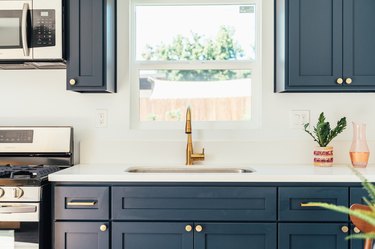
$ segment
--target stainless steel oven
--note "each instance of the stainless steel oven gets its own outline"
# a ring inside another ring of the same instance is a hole
[[[52,249],[51,236],[52,238],[51,195],[51,186],[48,180],[48,175],[61,169],[73,165],[73,131],[72,127],[0,127],[0,249]]]
[[[62,6],[62,0],[0,0],[0,61],[28,61],[63,60],[63,29]]]

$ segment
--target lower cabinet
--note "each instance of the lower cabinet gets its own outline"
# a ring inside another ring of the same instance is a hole
[[[55,222],[55,245],[54,249],[110,249],[108,224],[101,222]]]
[[[113,222],[112,243],[113,249],[207,249],[276,249],[276,224],[254,223],[187,223],[183,222],[179,223],[143,222]]]
[[[315,223],[317,224],[309,223],[290,223],[288,224],[279,224],[279,245],[278,249],[337,249],[349,249],[349,242],[345,238],[348,234],[345,229],[349,227],[347,223]]]
[[[348,216],[339,214],[317,207],[311,207],[305,203],[321,201],[347,206],[362,202],[361,197],[367,195],[360,187],[330,186],[313,186],[275,187],[199,186],[119,186],[86,184],[78,185],[60,184],[54,188],[54,234],[55,249],[363,249],[363,240],[345,240],[347,235],[361,232],[351,224]]]

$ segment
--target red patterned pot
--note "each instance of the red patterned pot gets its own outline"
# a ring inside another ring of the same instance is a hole
[[[314,166],[327,167],[331,167],[333,164],[333,147],[316,147],[314,150]]]

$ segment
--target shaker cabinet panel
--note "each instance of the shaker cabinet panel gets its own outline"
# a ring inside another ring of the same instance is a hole
[[[344,0],[344,51],[344,61],[343,65],[344,71],[344,78],[351,78],[352,82],[349,87],[357,88],[358,87],[375,87],[375,14],[374,16],[375,9],[375,1],[371,0]]]
[[[114,187],[112,190],[112,216],[114,220],[157,220],[161,221],[174,220],[200,220],[213,221],[217,220],[224,221],[268,221],[276,219],[276,188],[272,187],[167,187],[132,187]]]
[[[311,207],[305,204],[311,202],[324,202],[337,205],[348,206],[349,201],[348,199],[349,193],[348,188],[344,187],[279,187],[279,220],[284,221],[348,221],[348,216],[340,213],[318,207]]]
[[[320,87],[335,86],[337,78],[341,77],[342,73],[342,0],[289,0],[289,44],[288,48],[290,61],[289,68],[290,81],[288,86],[313,87]]]
[[[115,76],[115,21],[114,17],[115,11],[115,4],[114,0],[66,0],[67,52],[67,86],[68,90],[80,92],[114,92]]]
[[[321,224],[307,223],[302,223],[298,224],[279,224],[279,240],[278,249],[323,249],[349,249],[349,242],[345,238],[348,234],[341,231],[342,227],[348,225],[345,223],[339,224],[319,223]]]
[[[109,234],[108,230],[104,231],[100,231],[100,227],[104,225],[109,226],[106,224],[95,222],[55,222],[55,245],[54,249],[109,249]]]
[[[194,249],[273,249],[277,248],[276,237],[276,224],[266,223],[196,223],[197,226],[199,224],[202,228],[202,232],[195,232],[194,237]]]
[[[371,92],[375,91],[375,42],[375,2],[371,0],[275,0],[275,39],[275,92]]]
[[[175,223],[167,222],[169,223],[146,222],[112,222],[112,249],[193,249],[193,231],[186,231],[185,227],[189,224],[187,223]]]

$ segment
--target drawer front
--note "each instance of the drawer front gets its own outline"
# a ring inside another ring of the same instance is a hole
[[[348,192],[348,188],[342,187],[281,187],[279,190],[279,220],[284,221],[347,221],[349,216],[317,207],[309,207],[303,206],[304,203],[313,202],[324,202],[339,205],[348,206],[348,200],[349,196]]]
[[[217,220],[224,221],[228,220],[235,221],[267,221],[276,219],[276,188],[270,187],[170,187],[114,187],[112,191],[112,214],[114,220],[203,220],[210,221]]]
[[[105,220],[109,219],[109,187],[55,187],[55,219],[60,220]]]

